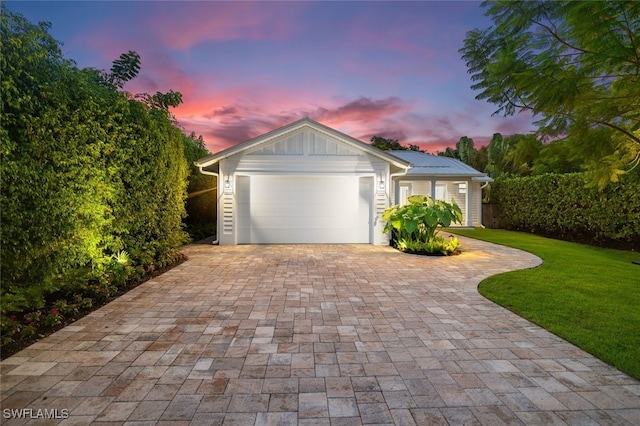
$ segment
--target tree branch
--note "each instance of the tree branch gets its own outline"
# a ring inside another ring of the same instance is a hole
[[[530,106],[528,106],[524,100],[518,97],[522,104],[515,103],[505,92],[505,96],[507,99],[507,103],[515,108],[523,110],[528,110],[534,112],[534,114],[557,115],[562,116],[571,120],[575,120],[575,116],[571,114],[558,111],[554,111],[550,112],[543,110],[538,110]],[[610,122],[599,120],[592,120],[593,123],[605,126],[617,131],[623,134],[629,138],[634,142],[640,145],[640,137],[635,136],[634,134],[627,130]]]
[[[559,42],[565,46],[576,51],[586,54],[592,54],[596,53],[572,45],[563,39],[548,26],[536,20],[532,20],[533,23],[545,29]]]

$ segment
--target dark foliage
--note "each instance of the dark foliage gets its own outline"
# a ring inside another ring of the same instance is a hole
[[[63,58],[58,44],[48,33],[48,24],[35,25],[1,7],[1,57],[0,136],[2,140],[0,174],[1,240],[2,342],[32,335],[39,319],[55,326],[64,310],[69,315],[83,306],[117,293],[122,285],[179,260],[179,247],[188,239],[183,227],[188,169],[184,151],[184,135],[174,124],[166,107],[141,102],[116,89],[137,73],[138,58],[134,51],[124,55],[113,64],[114,81],[105,80],[106,73],[91,69],[78,69],[73,62]],[[38,313],[46,307],[48,311],[43,319]]]
[[[623,175],[619,182],[609,184],[601,191],[596,188],[585,188],[585,174],[550,174],[528,177],[500,178],[491,184],[491,201],[500,204],[500,218],[507,228],[534,233],[566,240],[632,250],[640,250],[640,188],[638,173]]]

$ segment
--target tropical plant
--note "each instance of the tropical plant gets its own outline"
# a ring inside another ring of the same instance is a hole
[[[447,240],[436,235],[439,227],[447,227],[454,223],[462,223],[462,211],[453,200],[451,204],[441,200],[433,200],[430,196],[420,195],[413,195],[408,198],[408,204],[391,206],[383,212],[382,218],[386,223],[383,232],[393,232],[396,247],[404,251],[422,251],[430,253],[442,252],[444,254],[451,254],[458,248],[459,244],[457,240]]]
[[[397,241],[397,248],[402,251],[419,253],[423,252],[432,254],[435,253],[441,253],[445,255],[449,255],[457,251],[460,245],[458,238],[454,236],[450,235],[448,239],[439,236],[435,236],[434,239],[426,242],[418,241],[411,241],[404,239]]]
[[[526,110],[539,118],[540,134],[553,138],[571,136],[575,138],[574,146],[580,155],[593,160],[586,163],[591,183],[603,188],[610,181],[618,181],[618,176],[640,165],[640,89],[637,81],[640,74],[640,62],[638,58],[638,35],[640,31],[640,2],[626,1],[515,1],[501,0],[482,3],[491,25],[483,29],[475,29],[467,33],[464,46],[460,51],[473,81],[472,89],[481,91],[476,98],[498,105],[497,113],[511,115]],[[612,142],[604,153],[590,150],[583,140],[594,129],[610,129]]]

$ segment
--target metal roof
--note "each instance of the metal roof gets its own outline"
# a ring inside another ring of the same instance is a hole
[[[456,159],[447,157],[437,156],[423,152],[406,150],[391,150],[387,151],[394,156],[411,163],[411,167],[406,174],[406,176],[442,176],[453,177],[457,176],[464,177],[489,177],[485,174]]]

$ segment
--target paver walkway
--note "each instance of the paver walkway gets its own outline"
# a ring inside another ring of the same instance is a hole
[[[31,420],[31,424],[172,424],[232,425],[485,424],[640,424],[640,383],[555,336],[481,297],[475,288],[484,277],[504,271],[535,266],[541,261],[528,253],[463,238],[464,254],[449,258],[402,255],[391,248],[364,245],[220,246],[194,245],[185,248],[189,261],[146,283],[99,310],[0,363],[3,424],[24,424],[23,420],[9,419],[7,409],[52,410],[65,420]]]

